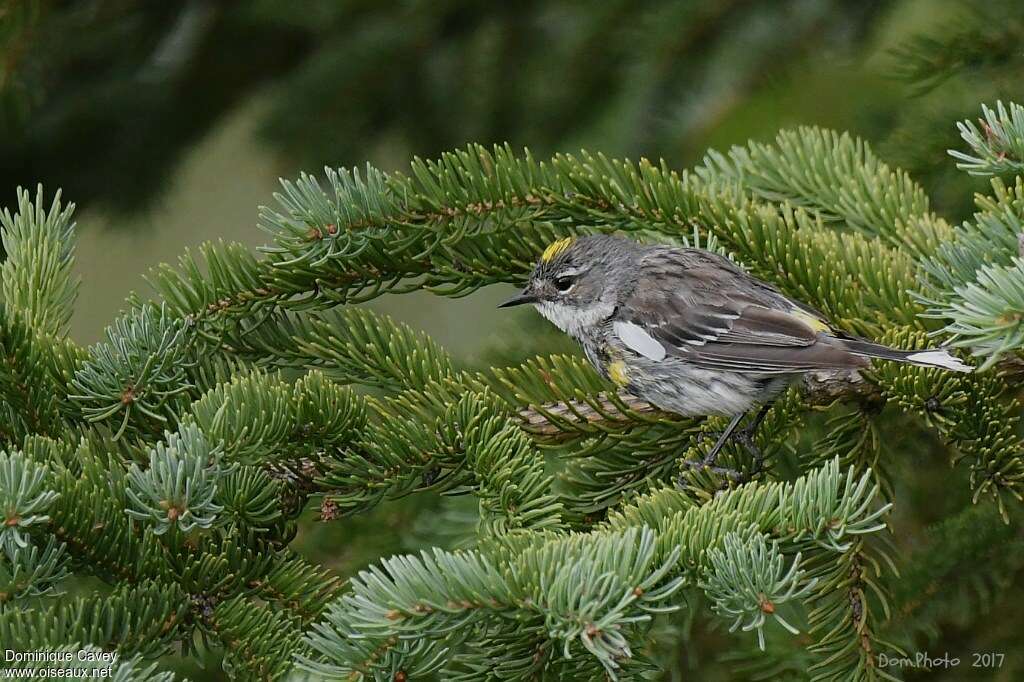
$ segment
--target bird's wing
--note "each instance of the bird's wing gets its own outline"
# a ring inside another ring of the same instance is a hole
[[[825,368],[861,366],[864,362],[841,347],[823,340],[818,333],[830,331],[829,326],[811,309],[789,299],[770,286],[751,277],[725,259],[706,252],[667,250],[654,253],[642,262],[636,286],[615,312],[611,330],[628,348],[657,362],[668,356],[682,357],[696,366],[708,369],[765,373],[788,373]]]

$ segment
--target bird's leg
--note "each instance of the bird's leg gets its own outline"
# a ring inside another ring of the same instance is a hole
[[[724,431],[720,433],[716,442],[708,454],[701,461],[687,460],[683,463],[692,469],[699,468],[705,468],[716,474],[723,475],[734,481],[739,481],[741,477],[740,472],[724,467],[715,467],[714,463],[719,453],[729,439],[736,430],[746,413],[740,413],[734,417]],[[681,487],[685,487],[685,482],[682,476],[677,484]]]
[[[756,432],[772,407],[772,403],[765,403],[759,410],[754,419],[743,431],[748,433],[752,437]]]
[[[701,463],[704,466],[713,466],[719,453],[735,431],[746,414],[747,413],[740,413],[734,417],[724,431],[720,434],[718,439],[710,451],[703,459]]]
[[[720,433],[718,439],[706,456],[699,462],[691,461],[687,463],[692,467],[705,467],[716,473],[722,474],[734,480],[740,481],[746,478],[734,470],[714,465],[721,450],[731,437],[740,441],[753,458],[754,464],[750,476],[759,472],[763,464],[763,454],[754,442],[753,438],[771,407],[770,403],[762,406],[749,425],[742,429],[738,429],[739,424],[748,413],[740,413],[733,418],[724,431]]]
[[[763,453],[754,441],[754,436],[771,408],[771,403],[767,403],[761,407],[750,424],[737,432],[735,438],[742,443],[754,460],[754,465],[751,473],[754,474],[761,470],[763,463]]]

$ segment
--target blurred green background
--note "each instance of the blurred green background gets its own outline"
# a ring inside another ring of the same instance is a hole
[[[78,204],[83,304],[74,322],[78,341],[97,341],[129,290],[141,287],[140,273],[202,241],[224,237],[258,246],[267,236],[255,228],[257,205],[271,203],[278,179],[330,166],[360,166],[368,162],[387,170],[403,169],[413,155],[430,157],[468,142],[509,142],[541,156],[585,147],[617,156],[663,158],[680,170],[699,161],[705,150],[773,136],[780,127],[813,124],[848,130],[872,142],[884,158],[915,173],[947,216],[958,218],[970,211],[970,192],[985,183],[964,181],[944,152],[958,143],[953,121],[977,114],[979,101],[1013,97],[1022,86],[1019,46],[1024,33],[1019,2],[972,3],[961,0],[739,0],[483,2],[282,1],[149,3],[120,0],[61,2],[6,0],[0,6],[0,185],[12,201],[14,186],[44,182]],[[468,309],[449,300],[425,307],[423,299],[393,303],[460,353],[472,353],[480,341],[478,331],[458,328]],[[972,32],[981,34],[986,53],[948,57],[944,46]],[[496,314],[480,319],[481,327],[501,323]],[[1009,57],[992,44],[1008,42]]]
[[[257,206],[272,203],[278,179],[330,165],[403,169],[414,154],[429,157],[471,141],[529,147],[538,157],[582,147],[618,156],[663,158],[679,170],[695,164],[709,147],[723,149],[751,138],[769,140],[779,128],[809,123],[850,131],[870,141],[885,160],[908,169],[928,189],[940,213],[956,221],[970,214],[972,193],[987,185],[957,172],[944,150],[959,145],[954,121],[977,116],[980,102],[1024,98],[1024,3],[1019,0],[822,0],[528,1],[516,2],[336,0],[222,2],[40,1],[0,0],[0,191],[10,207],[16,185],[62,187],[68,200],[79,203],[77,267],[83,281],[72,333],[78,342],[95,343],[150,267],[208,239],[225,238],[256,246],[267,239],[256,227]],[[455,545],[469,536],[475,518],[472,500],[413,497],[354,520],[304,524],[298,546],[314,559],[349,575],[381,555],[432,544]],[[498,287],[458,301],[418,294],[385,299],[373,305],[430,333],[469,365],[508,361],[566,345],[527,311],[499,314],[493,306],[509,290]],[[903,429],[907,468],[920,483],[901,493],[923,503],[893,524],[912,532],[964,504],[967,485],[949,485],[951,474],[919,429]],[[675,652],[677,676],[700,667],[702,679],[724,679],[707,633],[700,648]],[[980,635],[951,626],[937,635],[936,651]],[[184,662],[180,669],[197,678],[219,678],[216,659],[203,672]],[[993,679],[961,669],[948,679]],[[957,491],[935,503],[931,485]],[[987,643],[1012,634],[995,632]]]

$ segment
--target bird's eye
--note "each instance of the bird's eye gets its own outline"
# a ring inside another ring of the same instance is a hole
[[[571,289],[575,281],[573,277],[569,276],[561,276],[563,277],[558,277],[553,280],[554,285],[557,290],[564,293]]]

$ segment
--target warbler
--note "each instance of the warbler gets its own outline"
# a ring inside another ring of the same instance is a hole
[[[886,347],[835,329],[819,311],[780,292],[777,288],[754,277],[723,256],[701,249],[642,244],[619,236],[597,235],[557,240],[545,249],[522,292],[498,307],[533,304],[542,316],[580,343],[589,361],[613,384],[663,410],[685,416],[722,415],[733,418],[702,462],[710,465],[744,418],[756,406],[762,406],[746,433],[756,430],[773,400],[801,374],[818,370],[863,368],[876,358],[967,373],[973,369],[942,349],[907,351]]]

